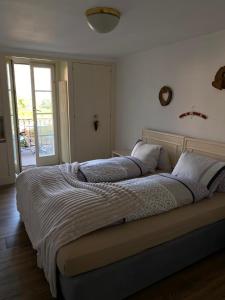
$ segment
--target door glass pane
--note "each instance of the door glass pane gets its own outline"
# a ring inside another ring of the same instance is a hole
[[[28,166],[32,166],[36,165],[36,156],[35,154],[36,150],[34,129],[33,110],[32,96],[31,79],[30,65],[26,64],[14,64],[15,82],[17,106],[18,125],[19,135],[19,139],[21,159],[22,168],[26,168]]]
[[[54,139],[54,132],[53,119],[53,115],[51,114],[41,114],[37,113],[37,126],[38,134],[39,152],[39,156],[41,157],[46,156],[50,156],[55,154]]]
[[[39,150],[39,157],[51,156],[55,155],[55,139],[54,124],[53,105],[53,101],[51,87],[52,80],[51,75],[51,69],[48,67],[34,67],[34,78],[35,96],[36,108],[37,130]]]
[[[47,114],[52,113],[53,109],[52,108],[52,93],[50,92],[42,92],[40,91],[35,93],[36,97],[36,109],[37,113]]]
[[[35,90],[50,91],[52,90],[51,85],[51,70],[50,68],[42,67],[34,67],[34,74]]]

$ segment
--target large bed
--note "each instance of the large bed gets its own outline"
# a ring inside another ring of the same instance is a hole
[[[122,227],[100,230],[62,248],[59,252],[57,257],[59,288],[61,292],[61,299],[123,299],[132,294],[190,265],[220,249],[225,247],[225,200],[224,195],[215,195],[215,201],[207,200],[196,205],[198,207],[191,207],[180,208],[168,213],[159,216],[147,218],[142,220],[127,224]]]
[[[69,300],[94,299],[123,299],[159,280],[225,247],[225,193],[215,193],[212,199],[207,199],[201,202],[184,206],[167,212],[128,223],[105,227],[85,235],[61,247],[57,252],[56,260],[57,270],[57,295],[59,299]],[[205,155],[225,162],[225,144],[197,139],[166,133],[144,129],[142,133],[142,139],[148,143],[162,145],[168,152],[174,167],[183,150]]]

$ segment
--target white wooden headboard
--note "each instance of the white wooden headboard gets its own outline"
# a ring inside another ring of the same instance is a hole
[[[168,151],[173,168],[174,167],[183,151],[188,151],[197,153],[208,156],[212,158],[220,160],[225,162],[225,143],[194,138],[163,132],[147,129],[142,129],[142,140],[148,143],[156,144],[161,145]]]
[[[174,167],[178,160],[182,152],[184,143],[184,136],[173,134],[147,129],[143,129],[142,132],[142,140],[148,143],[154,144],[161,145],[168,151],[171,162],[173,167]]]
[[[187,151],[194,152],[200,154],[205,155],[210,157],[221,161],[225,161],[225,143],[218,142],[200,139],[185,137],[183,151]]]

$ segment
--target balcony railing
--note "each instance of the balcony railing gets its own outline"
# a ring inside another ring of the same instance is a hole
[[[41,156],[50,155],[54,154],[54,133],[53,129],[52,118],[39,118],[37,121],[37,131],[39,146],[39,153]],[[35,152],[35,144],[36,146],[35,140],[34,123],[32,119],[19,119],[19,125],[20,143],[21,147],[28,147],[33,151],[31,152]]]
[[[19,119],[19,128],[20,142],[20,146],[23,147],[35,147],[35,140],[34,127],[34,123],[32,119]]]

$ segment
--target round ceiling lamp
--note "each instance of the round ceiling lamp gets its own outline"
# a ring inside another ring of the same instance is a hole
[[[113,30],[118,24],[121,16],[120,12],[116,9],[108,7],[94,7],[96,8],[91,8],[86,11],[86,15],[88,24],[91,29],[99,33],[107,33]]]

